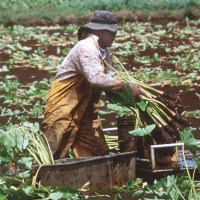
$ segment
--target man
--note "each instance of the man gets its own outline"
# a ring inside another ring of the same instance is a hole
[[[95,12],[91,21],[79,29],[78,36],[79,41],[71,50],[63,61],[58,70],[50,90],[46,104],[43,123],[43,128],[55,159],[65,158],[68,150],[72,149],[76,157],[98,156],[109,154],[109,149],[106,143],[102,129],[98,113],[100,96],[102,90],[107,91],[120,91],[125,87],[125,83],[118,80],[114,77],[114,71],[108,66],[112,64],[110,55],[107,47],[111,46],[115,38],[117,31],[122,28],[116,24],[116,18],[113,13],[106,11],[95,11]],[[133,84],[131,87],[133,94],[140,96],[141,92],[138,86]]]

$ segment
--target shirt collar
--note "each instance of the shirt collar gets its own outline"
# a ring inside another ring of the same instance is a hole
[[[93,34],[91,34],[87,37],[90,38],[92,40],[99,50],[100,54],[100,57],[103,59],[101,60],[105,59],[106,55],[106,50],[101,48],[100,47],[98,43],[99,37]]]

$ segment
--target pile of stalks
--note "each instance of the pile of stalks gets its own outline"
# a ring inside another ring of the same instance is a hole
[[[116,68],[112,68],[116,71],[117,78],[122,81],[126,82],[128,84],[137,84],[140,88],[147,96],[141,96],[141,100],[135,100],[134,104],[130,105],[126,105],[132,112],[136,119],[135,125],[134,129],[143,128],[149,125],[154,124],[156,125],[155,129],[148,135],[144,137],[145,139],[144,143],[147,148],[154,144],[167,144],[174,143],[180,140],[179,132],[189,125],[188,121],[180,114],[183,112],[183,108],[181,104],[180,99],[178,95],[173,96],[164,92],[154,88],[134,78],[131,73],[126,70],[122,64],[117,58],[113,56],[113,61]],[[170,148],[163,150],[161,148],[159,154],[163,156],[173,155],[176,149]],[[144,111],[138,105],[139,101],[144,101],[143,102],[147,105]]]
[[[118,141],[119,143],[118,138],[118,136],[114,136],[108,135],[105,134],[105,138],[106,142],[108,145],[110,150],[113,151],[119,151],[119,146]]]

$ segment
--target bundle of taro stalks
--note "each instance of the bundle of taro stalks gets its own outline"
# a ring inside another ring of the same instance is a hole
[[[180,99],[178,95],[173,96],[164,92],[154,88],[134,78],[129,71],[126,70],[122,64],[117,58],[113,56],[113,61],[116,68],[113,68],[116,72],[118,79],[123,81],[129,84],[130,83],[136,84],[145,92],[147,96],[141,96],[141,100],[137,100],[133,99],[133,102],[129,103],[125,105],[121,104],[124,108],[124,106],[130,110],[131,110],[136,119],[135,125],[134,129],[144,128],[155,123],[155,127],[152,132],[144,137],[144,144],[148,150],[151,144],[166,144],[173,143],[177,142],[180,138],[179,136],[179,132],[189,125],[188,121],[180,114],[183,112],[183,108],[181,104]],[[158,149],[160,156],[168,156],[168,155],[172,156],[175,152],[175,148],[169,148],[165,149]],[[112,101],[112,96],[108,99]]]

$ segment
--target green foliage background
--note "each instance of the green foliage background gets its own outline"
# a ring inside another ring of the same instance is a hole
[[[160,14],[169,16],[169,14],[178,13],[184,15],[189,15],[193,17],[199,17],[200,4],[199,0],[142,0],[100,0],[96,1],[92,0],[33,0],[0,0],[0,23],[6,24],[13,23],[29,23],[29,21],[36,18],[37,19],[49,20],[50,21],[56,18],[60,19],[65,20],[66,16],[73,16],[77,17],[92,13],[96,10],[109,10],[113,12],[116,12],[124,10],[128,11],[132,13],[142,12],[146,15],[150,15],[150,14],[155,12]]]

